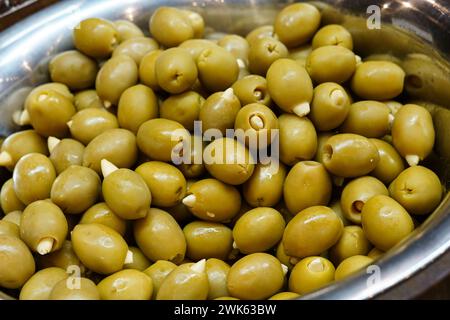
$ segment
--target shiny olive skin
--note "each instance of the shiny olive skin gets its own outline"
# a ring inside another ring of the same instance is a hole
[[[192,179],[200,177],[206,172],[206,170],[203,162],[201,161],[203,156],[203,152],[205,145],[201,136],[193,135],[191,137],[189,146],[187,148],[188,152],[183,154],[182,163],[178,165],[178,168],[187,179]]]
[[[145,35],[142,31],[137,25],[130,21],[126,20],[117,20],[113,22],[116,30],[118,34],[118,38],[120,43],[133,38],[142,37]]]
[[[372,258],[362,255],[356,255],[348,258],[342,261],[337,267],[335,273],[335,280],[340,280],[344,279],[357,272],[368,266],[373,262]]]
[[[21,219],[20,230],[21,239],[25,242],[32,251],[37,252],[42,255],[59,250],[62,246],[68,234],[68,223],[63,211],[49,200],[40,200],[30,204],[23,212]],[[40,243],[47,239],[52,239],[52,244],[48,249],[43,252],[40,251]]]
[[[4,235],[0,235],[0,254],[2,258],[0,261],[0,286],[4,288],[13,289],[17,289],[23,286],[23,284],[35,273],[35,262],[31,253],[25,243],[19,239],[21,238]]]
[[[272,163],[266,164],[259,163],[255,167],[255,169],[250,179],[245,182],[243,186],[243,195],[247,203],[254,207],[273,207],[281,200],[283,192],[283,187],[287,171],[286,166],[281,163],[275,168]]]
[[[172,94],[179,94],[187,90],[192,87],[197,79],[198,73],[195,62],[189,53],[185,49],[177,48],[172,48],[166,50],[159,55],[155,62],[155,69],[157,81],[159,86],[166,91]]]
[[[271,37],[266,37],[257,40],[252,43],[250,47],[249,54],[249,67],[248,65],[249,70],[252,74],[256,74],[261,76],[265,76],[267,72],[270,67],[276,60],[288,57],[288,50],[285,45],[276,39]]]
[[[4,221],[10,222],[20,227],[22,212],[23,211],[14,211],[9,213],[1,219]]]
[[[117,231],[120,235],[124,236],[126,229],[126,221],[118,216],[113,210],[111,210],[105,202],[101,202],[94,205],[87,210],[83,215],[79,223],[82,224],[88,224],[93,223],[102,224],[107,226]]]
[[[120,43],[120,45],[115,48],[112,55],[114,57],[120,55],[126,55],[132,58],[136,63],[138,67],[143,57],[150,52],[158,49],[159,47],[158,43],[154,39],[146,37],[135,37],[124,41]]]
[[[411,155],[419,157],[419,161],[425,159],[431,152],[433,148],[435,139],[435,132],[432,118],[430,113],[424,108],[420,106],[411,104],[407,104],[400,108],[396,114],[392,129],[392,142],[396,149],[403,157],[407,157]]]
[[[279,128],[280,160],[287,165],[293,165],[301,161],[313,159],[317,149],[317,134],[313,124],[308,118],[304,117],[301,118],[295,115],[289,114],[283,114],[278,118]]]
[[[218,46],[214,46],[203,50],[197,58],[196,60],[198,71],[198,77],[203,87],[210,92],[214,92],[223,91],[232,86],[233,83],[238,79],[239,71],[239,66],[234,56],[226,50]]]
[[[198,57],[202,52],[204,50],[208,48],[215,47],[218,45],[214,42],[210,40],[204,39],[190,39],[183,42],[183,43],[179,45],[179,48],[182,48],[186,50],[191,54],[192,58],[196,61]]]
[[[137,270],[131,270],[121,270],[103,279],[97,286],[101,300],[150,300],[153,290],[153,286],[152,279],[144,273]]]
[[[0,236],[11,236],[19,238],[20,236],[20,231],[19,226],[12,222],[4,220],[0,220]]]
[[[177,265],[169,261],[162,260],[158,260],[149,267],[143,271],[146,274],[152,279],[153,286],[153,290],[152,299],[156,299],[156,296],[162,283],[167,276],[171,272],[177,267]]]
[[[15,192],[13,184],[13,179],[10,179],[5,182],[1,188],[0,197],[0,201],[2,210],[4,214],[7,214],[14,211],[21,211],[25,208],[25,204],[22,203],[18,198]]]
[[[338,46],[324,46],[313,50],[306,60],[306,69],[314,82],[318,84],[326,82],[334,82],[340,84],[344,83],[351,78],[355,71],[357,62],[355,55],[352,51],[344,47]],[[322,66],[328,66],[325,68]]]
[[[97,287],[93,281],[86,278],[82,277],[78,279],[66,279],[62,280],[56,284],[51,292],[50,296],[50,300],[100,300],[100,295],[98,291]],[[69,280],[74,287],[69,289],[68,282]],[[79,284],[79,287],[75,287],[74,284]]]
[[[133,252],[132,253],[133,258],[133,262],[124,264],[124,269],[132,269],[140,271],[143,271],[149,267],[150,267],[151,263],[139,248],[135,247],[129,247],[129,251]]]
[[[376,167],[370,174],[386,184],[391,183],[405,168],[404,161],[395,148],[390,144],[382,140],[376,139],[370,139],[371,142],[377,147],[380,159]]]
[[[303,259],[296,264],[292,270],[289,279],[289,290],[298,294],[306,294],[322,287],[328,284],[334,280],[335,269],[332,263],[328,259],[317,256],[312,256]]]
[[[278,293],[269,298],[268,300],[292,300],[300,297],[300,295],[296,293],[290,292],[281,292],[279,293]]]
[[[414,167],[410,167],[400,173],[397,177],[389,186],[389,192],[392,198],[399,202],[410,214],[419,215],[423,215],[430,214],[440,203],[442,196],[442,191],[443,189],[439,177],[431,170],[422,166],[416,166]]]
[[[274,209],[269,207],[258,207],[247,212],[238,219],[233,229],[233,236],[236,245],[240,252],[247,254],[266,251],[274,246],[281,240],[286,223],[281,213]]]
[[[212,300],[221,297],[227,296],[229,295],[227,287],[227,280],[228,274],[230,267],[227,263],[219,259],[211,258],[206,261],[206,271],[209,283],[208,300]]]
[[[35,130],[24,130],[12,134],[5,138],[1,146],[1,152],[7,152],[12,159],[5,164],[6,167],[13,168],[22,156],[31,153],[40,153],[46,155],[48,154],[47,146],[43,137],[38,134]]]
[[[253,253],[242,258],[232,265],[229,271],[228,276],[227,285],[230,295],[239,299],[254,300],[266,299],[280,291],[283,285],[284,279],[284,272],[281,264],[274,256],[264,253]]]
[[[39,256],[37,260],[38,265],[40,269],[55,267],[68,271],[74,266],[79,268],[81,274],[83,274],[85,270],[79,259],[76,255],[73,249],[71,241],[65,240],[59,250],[48,254],[43,256]]]
[[[67,123],[75,113],[76,110],[71,100],[70,100],[65,96],[54,90],[49,89],[44,91],[43,89],[36,93],[31,93],[26,102],[26,110],[28,111],[30,118],[30,123],[37,133],[45,137],[52,136],[60,138],[68,135],[69,131]]]
[[[84,109],[76,113],[72,118],[70,124],[70,130],[72,137],[79,141],[85,145],[87,145],[96,137],[102,133],[110,129],[114,129],[119,127],[118,121],[115,115],[109,112],[104,109],[94,108],[87,108],[89,109]]]
[[[314,88],[314,94],[311,106],[311,111],[309,117],[318,131],[327,131],[335,129],[341,125],[346,119],[350,110],[350,98],[344,88],[337,83],[325,82]]]
[[[31,153],[22,157],[15,166],[13,173],[13,182],[14,190],[19,200],[26,205],[27,205],[37,200],[45,199],[49,198],[52,185],[56,177],[56,173],[52,163],[47,157],[41,154]],[[31,189],[30,186],[34,186]]]
[[[232,185],[238,185],[242,184],[250,178],[253,173],[255,160],[247,148],[239,142],[230,138],[221,138],[215,140],[206,147],[204,153],[204,160],[207,171],[215,178]]]
[[[209,96],[205,101],[199,111],[199,119],[202,123],[202,129],[206,131],[210,129],[217,129],[221,131],[222,135],[226,135],[226,129],[230,129],[234,128],[236,117],[241,107],[239,99],[235,96],[233,92],[228,91],[224,92],[217,92]]]
[[[103,65],[97,75],[96,82],[96,90],[106,107],[112,105],[116,106],[118,104],[121,94],[128,88],[135,85],[138,80],[138,68],[134,60],[128,56],[124,55],[120,55],[111,58]]]
[[[356,70],[351,81],[351,87],[354,93],[363,99],[372,100],[379,100],[379,101],[392,99],[399,95],[403,90],[405,73],[399,66],[392,62],[386,61],[367,61],[357,66]]]
[[[73,249],[80,260],[88,269],[100,274],[112,274],[122,269],[124,264],[128,249],[127,244],[120,234],[114,230],[104,225],[94,223],[90,224],[80,224],[75,227],[71,234]]]
[[[69,100],[73,103],[74,101],[74,96],[71,92],[70,90],[65,84],[53,82],[49,82],[51,83],[46,83],[38,86],[33,89],[27,97],[24,104],[25,108],[27,108],[31,98],[35,99],[38,94],[44,93],[48,91],[55,91]]]
[[[83,165],[92,169],[99,174],[101,173],[101,168],[100,164],[101,160],[105,159],[111,162],[119,168],[129,168],[137,161],[137,151],[136,138],[130,131],[123,129],[110,129],[97,136],[86,146],[83,158]]]
[[[367,255],[371,247],[370,243],[367,239],[362,228],[359,226],[345,226],[342,235],[338,242],[329,250],[329,254],[333,262],[337,265],[342,261],[349,257],[356,255]]]
[[[205,23],[202,16],[198,13],[190,10],[182,9],[181,12],[188,20],[190,23],[193,29],[194,34],[194,38],[202,38],[204,34],[205,24]]]
[[[377,195],[368,200],[365,204],[362,211],[361,216],[362,227],[367,238],[373,245],[381,250],[386,251],[395,245],[411,233],[414,229],[414,224],[412,219],[408,213],[400,204],[390,197],[383,195]]]
[[[331,198],[332,188],[332,184],[331,179],[322,163],[311,161],[301,161],[291,168],[286,177],[283,188],[284,201],[290,213],[294,215],[307,208],[313,206],[321,206],[328,205]]]
[[[358,134],[370,138],[379,138],[389,133],[391,127],[390,110],[386,104],[375,101],[366,100],[353,103],[350,107],[348,115],[340,128],[341,132]]]
[[[283,241],[280,241],[275,251],[275,255],[280,262],[284,265],[288,267],[288,270],[293,270],[291,269],[295,266],[291,263],[291,257],[287,255],[286,254],[285,249],[284,251]]]
[[[120,218],[127,220],[133,220],[143,218],[146,216],[152,201],[152,195],[144,179],[137,173],[129,169],[118,169],[104,178],[102,185],[102,193],[106,203]]]
[[[196,182],[189,187],[188,196],[193,195],[195,199],[193,203],[189,202],[185,199],[183,202],[188,208],[192,214],[203,220],[218,222],[224,222],[229,221],[238,214],[241,206],[241,196],[237,189],[218,180],[214,179],[205,179]]]
[[[331,24],[323,27],[317,31],[313,38],[312,43],[312,48],[315,49],[319,47],[332,45],[345,47],[350,50],[353,50],[353,41],[352,36],[349,31],[342,26],[335,24]]]
[[[117,45],[118,43],[118,34],[112,22],[103,19],[95,18],[89,18],[82,21],[74,28],[73,35],[74,44],[77,49],[87,55],[96,58],[105,58],[109,56]]]
[[[323,206],[313,206],[299,212],[286,226],[283,237],[283,245],[285,249],[285,253],[289,256],[300,258],[316,255],[320,255],[334,245],[339,239],[342,233],[343,225],[341,220],[331,208]]]
[[[162,283],[155,300],[206,300],[208,295],[209,287],[208,279],[204,265],[202,270],[196,270],[194,263],[186,263],[179,266],[168,275]]]
[[[51,189],[51,201],[64,210],[65,213],[72,214],[78,214],[82,213],[90,207],[95,204],[100,193],[101,187],[100,179],[96,172],[88,168],[74,165],[69,167],[56,178]]]
[[[50,76],[53,82],[63,83],[73,90],[80,90],[89,88],[94,85],[98,68],[97,64],[94,60],[75,50],[63,52],[55,56],[49,63],[49,68]]]
[[[160,161],[152,161],[141,164],[135,171],[142,177],[151,192],[152,198],[152,205],[160,207],[172,207],[179,203],[186,195],[186,180],[180,170],[174,166]]]
[[[150,261],[167,260],[177,264],[181,263],[183,261],[186,251],[186,241],[182,230],[175,220],[168,212],[155,208],[151,208],[145,218],[134,221],[134,237],[139,247]]]
[[[255,42],[259,40],[260,39],[268,37],[274,37],[274,29],[273,25],[265,25],[256,28],[247,34],[246,39],[250,46]]]
[[[271,104],[271,99],[269,93],[268,94],[267,82],[265,78],[261,76],[257,75],[248,75],[236,81],[232,86],[235,96],[239,99],[242,106],[253,103],[259,103],[268,106]]]
[[[369,257],[375,260],[376,259],[380,258],[384,253],[384,251],[380,250],[376,247],[369,251],[370,252],[366,255]]]
[[[186,256],[194,261],[197,261],[203,259],[215,258],[223,260],[227,260],[232,248],[233,238],[232,231],[226,226],[219,223],[198,221],[194,221],[186,225],[183,230],[187,244]]]
[[[175,121],[183,125],[187,130],[192,131],[194,130],[194,121],[198,120],[201,108],[204,104],[205,100],[201,95],[194,91],[188,91],[178,95],[173,95],[164,100],[160,107],[160,112],[161,118],[163,118]]]
[[[25,284],[20,291],[19,300],[49,300],[51,292],[56,284],[60,281],[67,279],[68,275],[65,270],[60,268],[55,267],[51,267],[39,271],[34,274]]]
[[[377,195],[383,195],[388,196],[389,194],[388,190],[384,184],[376,178],[369,176],[365,176],[353,180],[345,186],[342,192],[340,202],[344,217],[356,224],[361,224],[361,211],[367,201]]]
[[[372,171],[377,165],[380,158],[376,146],[368,139],[360,135],[352,134],[338,134],[329,138],[322,148],[322,162],[330,173],[340,177],[356,177],[365,175]]]
[[[296,3],[287,6],[278,13],[275,19],[274,28],[275,33],[278,37],[287,47],[292,48],[297,47],[306,43],[310,40],[319,28],[321,19],[321,15],[318,9],[314,6],[310,4],[300,3]]]
[[[161,44],[166,47],[176,47],[184,41],[194,38],[194,29],[191,22],[187,16],[180,9],[164,6],[162,6],[155,10],[149,21],[149,27],[151,35]]]
[[[284,111],[288,113],[295,113],[301,117],[309,112],[309,104],[312,100],[313,96],[313,85],[310,77],[304,68],[294,60],[288,59],[279,59],[272,64],[268,70],[266,78],[270,96],[275,103]],[[308,110],[301,114],[298,108],[308,104]]]
[[[82,165],[85,146],[77,140],[71,139],[63,139],[51,150],[49,158],[53,164],[54,167],[58,175],[68,168],[73,165]]]
[[[159,118],[146,121],[140,127],[137,134],[137,144],[141,152],[142,152],[152,160],[163,161],[171,161],[174,153],[174,148],[179,143],[190,138],[189,132],[179,123],[172,120]]]
[[[142,58],[139,67],[139,78],[141,83],[149,87],[155,91],[161,90],[160,89],[156,75],[156,61],[163,51],[164,50],[155,50],[150,52]]]
[[[227,35],[219,40],[217,44],[225,49],[231,53],[235,58],[240,60],[247,64],[248,62],[249,49],[249,45],[246,39],[240,36],[236,35]]]
[[[78,111],[89,108],[104,108],[104,106],[100,98],[95,90],[84,90],[75,94],[74,99],[74,105],[77,111]]]

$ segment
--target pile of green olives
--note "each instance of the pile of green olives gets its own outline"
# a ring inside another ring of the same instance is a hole
[[[74,49],[54,55],[49,64],[50,82],[34,88],[12,120],[23,129],[5,138],[1,144],[0,163],[10,174],[0,190],[0,288],[24,300],[57,300],[284,299],[294,299],[349,276],[366,267],[410,235],[418,224],[416,217],[429,216],[440,203],[444,191],[439,177],[422,163],[433,151],[435,136],[432,118],[427,108],[404,101],[403,89],[405,74],[401,65],[388,61],[367,61],[353,52],[353,36],[341,24],[322,25],[320,9],[308,3],[294,3],[277,13],[273,24],[258,27],[245,36],[215,33],[206,27],[202,16],[194,11],[163,6],[154,11],[145,31],[129,21],[92,18],[81,21],[73,31]],[[201,121],[203,128],[224,134],[231,128],[250,131],[249,140],[239,141],[231,136],[206,140],[195,134],[195,121]],[[267,148],[278,141],[277,170],[251,152],[250,138],[265,142],[258,148]],[[179,145],[189,142],[191,162],[174,163],[174,154],[181,155]],[[202,161],[206,154],[222,156],[222,160],[245,159],[239,163],[211,163]]]

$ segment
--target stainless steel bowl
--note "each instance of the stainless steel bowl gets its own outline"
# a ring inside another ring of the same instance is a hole
[[[450,4],[445,0],[326,0],[314,2],[322,9],[324,24],[341,23],[350,30],[354,38],[355,50],[364,57],[371,54],[389,54],[400,60],[406,72],[406,101],[413,99],[430,101],[444,107],[431,108],[437,133],[435,154],[426,162],[438,172],[446,189],[450,186],[450,111],[446,107],[450,107]],[[0,34],[0,135],[6,135],[18,129],[11,121],[12,112],[22,107],[25,97],[32,87],[48,80],[47,63],[53,55],[71,47],[71,29],[82,19],[95,16],[112,19],[126,19],[134,21],[146,31],[149,16],[154,9],[161,5],[182,6],[192,8],[203,15],[208,25],[219,31],[244,34],[256,26],[271,23],[277,10],[290,1],[248,0],[169,0],[165,1],[129,0],[114,1],[106,0],[70,0],[61,2],[39,12],[8,29]],[[304,297],[302,299],[364,299],[385,297],[409,298],[416,295],[449,273],[450,253],[450,194],[446,193],[445,199],[430,217],[409,237],[376,262],[377,270],[363,271],[342,282],[336,283]],[[377,10],[368,12],[373,4],[379,5],[382,23],[381,29],[368,30],[367,19]],[[9,298],[6,294],[0,293],[0,298]]]

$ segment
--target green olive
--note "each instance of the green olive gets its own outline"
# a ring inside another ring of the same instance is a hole
[[[202,16],[199,13],[189,10],[182,9],[181,12],[188,20],[190,23],[193,29],[194,34],[194,38],[202,38],[204,34],[205,24],[205,23]]]
[[[211,258],[206,261],[206,271],[209,283],[208,300],[212,300],[221,297],[227,296],[229,295],[227,287],[227,283],[228,273],[231,267],[227,263],[219,259]]]
[[[408,104],[399,109],[395,116],[395,119],[392,128],[392,136],[393,144],[397,150],[407,161],[410,166],[418,165],[419,161],[425,159],[431,152],[433,148],[435,139],[435,132],[431,115],[426,109],[418,105]]]
[[[113,23],[107,20],[96,18],[89,18],[82,21],[74,28],[73,35],[74,44],[77,49],[87,55],[96,58],[104,58],[109,56],[117,45],[119,40],[117,31]]]
[[[315,161],[322,163],[323,155],[324,151],[325,151],[323,147],[326,143],[329,138],[335,134],[334,132],[319,132],[317,135],[317,151],[315,155],[314,160]]]
[[[1,188],[0,197],[1,208],[2,208],[4,214],[7,214],[14,211],[22,211],[25,207],[25,206],[18,198],[14,189],[13,183],[13,179],[10,179],[5,182]]]
[[[163,51],[164,50],[154,50],[145,55],[141,60],[139,67],[139,78],[141,83],[149,87],[155,91],[161,90],[160,89],[156,75],[156,61]]]
[[[49,140],[49,144],[51,149],[49,158],[53,164],[57,174],[60,174],[72,165],[81,166],[83,161],[83,157],[85,148],[83,144],[76,140],[72,139],[64,139],[60,140],[50,136]]]
[[[95,90],[85,90],[79,92],[75,94],[74,101],[74,105],[77,111],[78,111],[89,108],[104,108],[104,106],[100,98]]]
[[[34,99],[42,92],[51,91],[55,91],[66,98],[72,102],[74,102],[74,96],[71,92],[67,85],[61,83],[51,82],[50,83],[46,83],[38,86],[33,89],[29,94],[26,99],[24,105],[25,109],[26,109],[30,99]]]
[[[390,109],[390,113],[393,115],[395,115],[402,106],[403,108],[403,104],[397,101],[391,100],[387,100],[389,101],[384,101],[384,102],[389,109]]]
[[[296,293],[290,292],[281,292],[279,293],[278,293],[269,298],[268,300],[292,300],[300,297],[300,295]]]
[[[254,300],[266,299],[272,296],[281,290],[284,281],[285,275],[284,269],[281,263],[274,256],[264,253],[253,253],[242,258],[232,265],[228,273],[227,287],[230,295],[239,299]]]
[[[183,199],[184,205],[197,217],[203,220],[218,222],[224,222],[229,221],[238,214],[241,206],[241,197],[237,189],[218,180],[214,179],[206,179],[195,182],[189,189],[187,197]]]
[[[283,188],[284,201],[290,213],[294,215],[307,208],[313,206],[320,206],[327,205],[331,199],[332,187],[332,183],[330,177],[322,163],[311,161],[303,161],[296,164],[289,172],[286,177]]]
[[[186,180],[180,170],[178,170],[175,166],[159,161],[152,161],[141,164],[135,171],[143,178],[151,193],[152,197],[152,205],[160,207],[171,207],[181,202],[181,200],[186,196]]]
[[[22,157],[15,166],[13,173],[13,187],[18,199],[24,204],[27,205],[37,200],[45,199],[49,198],[52,185],[56,177],[56,173],[52,163],[46,156],[36,153],[31,153]]]
[[[132,258],[133,262],[124,264],[124,269],[132,269],[137,270],[142,272],[146,269],[151,265],[151,263],[139,248],[135,247],[129,247],[129,251],[131,251],[133,259]]]
[[[131,270],[125,270],[119,271],[103,279],[97,286],[101,300],[150,300],[153,290],[153,286],[152,279],[144,273],[137,270]]]
[[[106,203],[101,202],[94,205],[87,210],[83,215],[79,223],[82,224],[88,224],[93,223],[102,224],[107,226],[117,231],[120,235],[124,236],[126,229],[126,221],[120,217],[110,209]]]
[[[48,200],[39,200],[28,205],[22,214],[20,226],[20,234],[21,238],[28,246],[31,250],[40,254],[43,255],[59,250],[62,246],[68,234],[68,225],[67,220],[60,208]]]
[[[120,45],[115,48],[113,52],[112,56],[115,57],[119,55],[126,55],[132,58],[136,63],[138,67],[143,57],[150,52],[158,49],[159,47],[158,43],[154,39],[142,36],[143,37],[135,37],[124,41],[120,43]]]
[[[234,128],[236,117],[241,107],[240,101],[234,94],[233,89],[229,89],[223,92],[216,92],[208,97],[200,109],[199,118],[202,124],[202,129],[205,131],[211,129],[218,129],[224,136],[226,133],[226,129],[230,129]]]
[[[377,165],[380,158],[376,146],[368,139],[360,135],[352,134],[337,134],[329,138],[322,148],[322,161],[328,171],[333,174],[340,177],[357,177],[370,173]]]
[[[350,50],[353,50],[353,41],[352,36],[348,30],[344,27],[340,25],[335,24],[331,24],[325,26],[318,30],[314,36],[312,42],[312,46],[314,50],[319,47],[332,45],[345,47]]]
[[[180,48],[187,50],[191,55],[195,62],[202,51],[208,48],[215,47],[217,46],[214,42],[206,39],[190,39],[183,42],[183,43],[179,45],[179,49]]]
[[[110,129],[114,129],[119,127],[118,121],[115,115],[103,109],[95,108],[88,108],[80,111],[74,115],[69,123],[70,131],[73,137],[85,145],[87,145],[96,137],[102,133]]]
[[[35,272],[35,263],[32,255],[25,243],[20,240],[20,238],[6,235],[0,235],[0,255],[3,259],[0,259],[0,286],[4,288],[13,289],[17,289],[23,286],[26,282]]]
[[[274,29],[273,25],[265,25],[256,28],[247,34],[246,39],[250,46],[255,42],[260,39],[268,37],[274,37]]]
[[[342,221],[344,226],[347,226],[353,224],[344,216],[342,208],[340,204],[340,199],[336,199],[330,204],[330,208],[334,210],[335,212],[339,217]]]
[[[104,225],[94,223],[90,224],[80,224],[75,227],[71,235],[73,249],[80,260],[88,269],[100,274],[112,274],[122,269],[126,259],[128,250],[127,244],[120,234],[114,230]]]
[[[307,115],[310,111],[310,106],[313,96],[313,85],[310,77],[304,68],[294,60],[288,59],[279,59],[271,65],[267,73],[267,83],[270,95],[274,102],[284,111],[290,113],[294,113],[300,117]]]
[[[321,19],[321,15],[318,9],[314,5],[303,3],[295,3],[287,6],[278,13],[275,19],[274,30],[279,39],[287,46],[291,48],[297,47],[306,43],[310,40],[319,28]]]
[[[216,46],[205,49],[201,52],[196,61],[198,69],[198,74],[200,82],[205,89],[213,93],[219,91],[223,91],[232,86],[234,82],[238,79],[239,71],[239,67],[237,61],[233,55],[221,47]]]
[[[404,162],[402,158],[394,147],[390,144],[382,140],[376,139],[370,139],[371,142],[377,147],[379,155],[380,160],[375,168],[370,174],[372,175],[384,183],[391,183],[405,168]]]
[[[349,113],[350,107],[350,99],[345,89],[337,83],[325,82],[314,88],[314,96],[311,105],[311,111],[309,115],[310,118],[317,130],[324,131],[332,130],[337,128],[345,121]]]
[[[117,30],[119,42],[123,42],[129,39],[135,38],[138,37],[142,37],[145,35],[142,31],[137,25],[130,21],[126,20],[117,20],[113,22],[114,24],[115,29]]]
[[[248,204],[254,207],[273,207],[281,200],[283,193],[283,187],[287,171],[286,167],[281,162],[277,168],[274,168],[272,164],[264,164],[260,163],[255,166],[255,169],[250,179],[245,182],[243,186],[243,195]]]
[[[149,27],[151,35],[161,44],[166,47],[176,47],[184,41],[194,38],[194,29],[191,21],[185,13],[178,9],[172,7],[162,6],[155,10],[149,21]]]
[[[339,239],[342,233],[343,225],[342,221],[331,208],[323,206],[313,206],[299,212],[287,225],[283,237],[283,244],[285,249],[285,253],[289,256],[300,258],[321,254],[333,246]]]
[[[354,93],[363,99],[374,100],[387,100],[395,98],[402,93],[404,84],[405,72],[395,63],[387,61],[367,61],[358,65],[351,81],[351,87]]]
[[[134,233],[135,239],[139,247],[145,255],[148,258],[152,261],[163,260],[167,260],[177,264],[182,262],[184,258],[186,250],[186,241],[182,230],[175,220],[168,212],[155,208],[151,208],[145,218],[134,221]]]
[[[101,160],[105,159],[111,162],[119,168],[128,168],[134,165],[134,164],[137,159],[137,151],[136,138],[130,131],[123,129],[110,129],[95,137],[86,147],[83,157],[83,165],[92,169],[100,174],[101,172]]]
[[[285,226],[285,222],[283,217],[280,212],[272,208],[266,207],[258,207],[247,212],[238,219],[233,229],[233,237],[235,241],[235,245],[242,253],[247,254],[259,252],[263,252],[275,246],[282,238]]]
[[[328,259],[317,256],[312,256],[303,259],[296,264],[292,270],[289,279],[289,290],[299,294],[306,294],[321,288],[330,283],[334,280],[335,269],[332,263]]]
[[[60,281],[67,279],[68,275],[65,270],[60,268],[55,267],[51,267],[39,271],[32,276],[24,285],[21,289],[19,299],[22,300],[49,300],[51,292],[56,284]]]
[[[371,247],[371,246],[364,233],[363,229],[359,226],[345,226],[342,235],[338,242],[330,249],[329,253],[332,261],[337,265],[342,261],[349,257],[357,255],[367,255]]]
[[[268,94],[267,82],[265,78],[261,76],[257,75],[248,75],[239,80],[234,83],[232,87],[235,95],[239,99],[242,106],[253,103],[259,103],[268,106],[271,104],[271,99],[269,93]]]
[[[209,288],[208,278],[206,272],[206,263],[204,259],[195,264],[191,263],[187,263],[179,266],[170,273],[164,280],[161,285],[156,298],[158,300],[207,300]]]
[[[94,85],[98,68],[97,64],[94,60],[75,50],[63,52],[55,56],[49,63],[49,68],[50,76],[53,82],[63,83],[73,90],[80,90],[89,88]]]
[[[143,271],[146,274],[152,279],[153,286],[153,290],[152,299],[156,299],[156,296],[162,283],[167,276],[169,274],[175,269],[177,268],[177,265],[169,261],[162,260],[159,260]]]
[[[108,60],[101,68],[97,75],[96,82],[96,91],[106,107],[110,107],[112,105],[116,106],[118,103],[121,95],[126,89],[135,85],[138,80],[138,68],[134,60],[128,56],[124,55],[118,55]]]
[[[185,226],[183,230],[187,244],[187,257],[195,261],[203,259],[215,258],[223,260],[227,260],[230,253],[231,253],[233,241],[233,235],[231,230],[226,226],[219,223],[198,221],[194,221]]]
[[[377,195],[368,200],[364,206],[361,215],[361,220],[364,232],[367,238],[373,245],[381,250],[386,251],[402,240],[414,230],[414,224],[412,219],[408,213],[400,204],[390,197],[383,195]]]
[[[11,236],[19,238],[20,236],[20,231],[19,226],[12,222],[4,220],[0,220],[0,236],[4,236],[3,235],[7,236]]]
[[[95,284],[92,280],[86,278],[80,277],[82,278],[66,279],[62,280],[57,283],[53,288],[50,295],[50,300],[100,300],[100,295],[97,288]],[[70,282],[72,286],[68,285]]]
[[[187,153],[184,154],[183,157],[186,156],[186,161],[182,161],[182,163],[178,165],[178,169],[182,172],[185,177],[189,179],[201,177],[206,171],[204,164],[202,160],[203,156],[203,152],[205,145],[201,136],[192,135],[190,141],[189,147]]]
[[[373,262],[373,259],[369,257],[361,255],[356,255],[347,258],[340,263],[336,269],[335,274],[335,280],[341,280],[346,278],[368,266]]]
[[[187,130],[192,131],[194,130],[194,121],[198,120],[201,108],[204,104],[205,100],[201,95],[194,91],[188,91],[178,95],[173,95],[169,97],[161,104],[160,109],[161,118],[163,118],[175,121],[183,125]]]
[[[374,247],[372,250],[371,249],[367,255],[369,258],[375,259],[373,260],[380,258],[384,253],[384,251],[378,249],[378,248]]]
[[[364,176],[353,180],[345,186],[342,192],[340,203],[344,217],[356,224],[361,224],[361,213],[366,202],[373,197],[377,195],[383,195],[388,196],[389,194],[388,190],[384,184],[376,178],[368,176]]]
[[[289,53],[287,48],[283,43],[272,37],[267,37],[258,39],[251,43],[249,51],[249,70],[252,74],[256,74],[261,76],[265,76],[269,69],[272,64],[276,61],[283,58],[287,58]]]
[[[78,269],[82,275],[85,271],[85,267],[84,267],[75,253],[72,246],[72,242],[68,240],[65,240],[62,245],[62,246],[58,251],[52,252],[43,256],[39,256],[37,260],[38,265],[40,269],[55,267],[68,271],[72,268],[78,268]]]
[[[389,192],[392,198],[399,202],[410,214],[421,215],[430,214],[440,203],[442,196],[442,186],[439,177],[431,170],[422,166],[417,166],[408,168],[399,174],[395,180],[389,185]]]
[[[287,266],[288,270],[293,270],[291,269],[295,266],[291,263],[291,257],[287,256],[285,250],[284,251],[283,241],[280,241],[276,249],[275,254],[275,255],[280,262],[284,265]]]
[[[88,168],[74,165],[69,167],[58,176],[54,182],[51,191],[51,198],[54,203],[64,210],[65,213],[72,214],[78,214],[82,213],[90,207],[95,204],[100,193],[101,187],[100,179],[96,172]]]
[[[249,45],[246,39],[238,35],[227,35],[219,40],[217,44],[225,49],[231,53],[235,58],[240,60],[247,64],[248,63],[249,49]]]
[[[2,221],[5,221],[10,222],[20,227],[21,219],[22,215],[22,211],[13,211],[9,213],[2,218]]]

